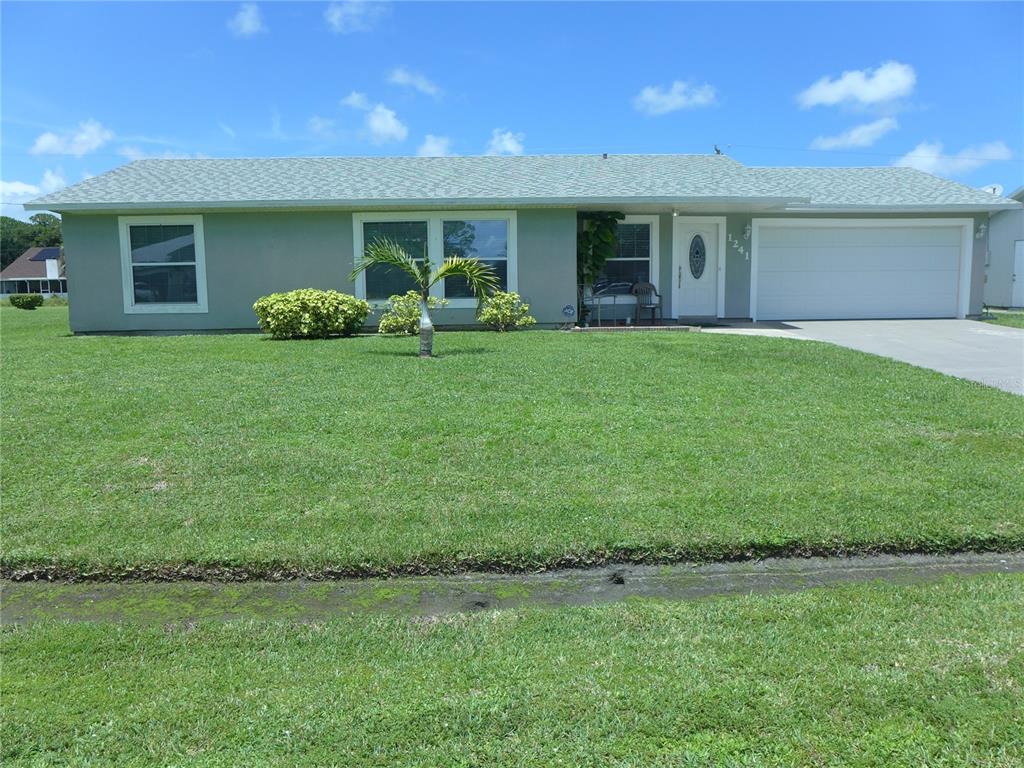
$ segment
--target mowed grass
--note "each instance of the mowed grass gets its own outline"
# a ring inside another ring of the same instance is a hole
[[[862,585],[782,595],[719,599],[694,603],[633,602],[602,607],[464,614],[443,619],[349,618],[320,624],[200,623],[147,628],[102,624],[45,624],[3,631],[3,765],[378,766],[932,766],[1020,766],[1024,760],[1024,576],[994,575],[913,586]]]
[[[993,309],[986,309],[981,319],[986,322],[999,325],[1018,328],[1024,328],[1024,311],[1005,310]]]
[[[1007,393],[824,343],[692,333],[437,333],[437,360],[418,360],[415,339],[364,337],[343,340],[276,342],[254,335],[151,337],[72,337],[64,308],[29,311],[2,308],[3,564],[9,570],[46,565],[110,575],[128,568],[236,567],[255,575],[279,568],[313,572],[406,571],[467,567],[519,568],[616,558],[643,560],[732,557],[767,553],[1020,547],[1024,541],[1024,401]]]

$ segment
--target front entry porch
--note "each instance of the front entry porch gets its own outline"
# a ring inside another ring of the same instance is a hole
[[[578,294],[581,324],[586,327],[613,328],[617,327],[699,325],[712,323],[724,317],[726,216],[691,216],[634,214],[626,216],[618,225],[617,257],[606,260],[602,273],[591,286],[578,285]]]

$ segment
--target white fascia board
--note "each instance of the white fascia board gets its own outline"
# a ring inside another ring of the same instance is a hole
[[[785,207],[784,212],[789,213],[842,213],[861,214],[884,213],[903,213],[907,214],[924,213],[959,213],[964,214],[994,212],[1017,209],[1023,207],[1018,203],[1001,203],[982,204],[906,205],[854,206],[822,205],[789,205]]]
[[[482,198],[428,199],[300,200],[223,201],[115,202],[93,203],[28,202],[22,205],[25,210],[46,210],[60,212],[174,211],[178,210],[197,211],[222,209],[239,210],[263,209],[303,210],[324,208],[362,210],[408,208],[417,210],[440,209],[455,207],[466,208],[576,207],[582,205],[629,205],[644,204],[655,205],[740,204],[785,206],[809,202],[809,198],[781,197],[738,197],[718,196],[696,197],[660,196],[643,197],[638,196],[629,198],[616,197],[542,198]]]

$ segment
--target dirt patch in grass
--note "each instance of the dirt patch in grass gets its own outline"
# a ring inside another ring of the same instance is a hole
[[[612,566],[631,566],[752,562],[772,558],[837,558],[885,555],[951,555],[975,553],[1003,553],[1024,551],[1024,543],[1019,536],[993,534],[955,542],[896,541],[883,545],[864,543],[810,545],[796,542],[773,545],[753,544],[732,549],[716,547],[671,550],[629,549],[601,551],[548,559],[493,559],[459,558],[419,561],[396,565],[315,566],[275,563],[259,564],[187,563],[139,564],[92,567],[61,563],[0,564],[0,579],[16,582],[41,581],[77,583],[82,582],[169,582],[210,581],[229,582],[310,580],[316,581],[413,576],[438,576],[464,574],[521,574],[570,569],[601,568]]]
[[[7,625],[49,621],[112,621],[184,627],[201,620],[274,619],[314,622],[351,614],[389,614],[420,618],[460,613],[541,606],[556,607],[616,602],[630,599],[689,600],[728,595],[788,591],[879,580],[903,585],[955,575],[1024,572],[1024,552],[992,554],[881,556],[830,558],[778,558],[740,563],[662,565],[618,565],[530,574],[466,574],[458,576],[404,577],[389,579],[352,579],[330,582],[311,581],[230,583],[222,581],[159,583],[22,583],[5,585],[0,623]]]

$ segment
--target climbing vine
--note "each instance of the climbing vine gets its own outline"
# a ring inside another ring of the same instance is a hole
[[[585,286],[592,286],[595,280],[601,273],[607,260],[616,256],[618,243],[617,234],[617,223],[625,218],[624,214],[616,212],[579,212],[578,217],[577,254],[577,270],[578,282]]]

